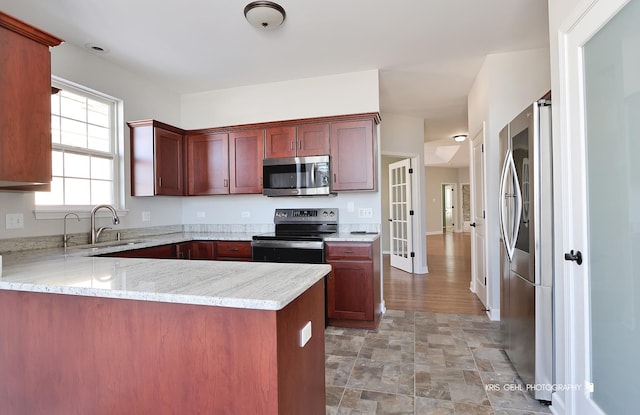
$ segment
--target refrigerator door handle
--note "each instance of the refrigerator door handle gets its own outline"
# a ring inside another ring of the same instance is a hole
[[[504,245],[506,250],[509,261],[511,261],[511,253],[508,248],[509,244],[507,226],[508,219],[507,215],[508,211],[506,205],[508,201],[507,196],[505,193],[506,189],[506,183],[508,175],[508,161],[510,152],[508,152],[504,160],[502,170],[500,182],[499,192],[501,199],[499,205],[499,213],[502,237],[504,241]]]
[[[512,255],[515,250],[515,247],[520,228],[523,206],[522,190],[520,187],[519,181],[516,168],[515,163],[510,152],[510,169],[513,175],[513,182],[515,187],[514,191],[516,203],[515,216],[513,223],[512,243],[510,247]]]
[[[501,228],[504,243],[509,261],[511,261],[514,253],[517,234],[519,227],[521,204],[522,204],[519,186],[516,179],[515,165],[510,150],[505,158],[500,185],[500,192],[502,199],[499,206],[500,210]],[[516,184],[516,189],[510,190],[507,186],[510,179]],[[514,209],[512,209],[515,198],[515,212],[518,220],[514,222],[511,216]],[[507,193],[507,191],[515,191],[512,193]]]

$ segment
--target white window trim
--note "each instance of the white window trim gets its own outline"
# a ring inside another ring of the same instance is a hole
[[[93,94],[97,97],[113,101],[115,105],[113,117],[113,129],[115,136],[115,142],[114,155],[115,159],[113,184],[114,182],[114,201],[113,205],[119,216],[123,217],[127,215],[128,211],[125,204],[125,171],[124,140],[125,136],[124,129],[124,107],[123,100],[56,76],[52,76],[52,86],[73,89],[75,89],[83,93]],[[77,214],[82,218],[89,218],[93,206],[81,205],[67,205],[49,206],[45,205],[39,206],[34,204],[35,207],[33,212],[36,219],[48,220],[51,219],[63,219],[66,213],[72,212]]]

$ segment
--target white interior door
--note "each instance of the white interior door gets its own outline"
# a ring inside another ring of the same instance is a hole
[[[389,176],[390,248],[390,265],[401,270],[412,273],[414,264],[413,237],[412,233],[413,227],[413,210],[411,197],[412,193],[411,163],[409,158],[389,165]]]
[[[472,222],[470,225],[472,230],[471,235],[471,246],[472,274],[471,289],[485,306],[487,305],[486,250],[485,202],[485,177],[484,144],[485,126],[483,122],[483,128],[472,138],[471,143],[470,173],[472,185],[471,188],[471,212]]]
[[[443,210],[443,233],[454,232],[454,206],[455,184],[442,184]]]
[[[640,414],[640,404],[637,391],[637,374],[640,367],[640,235],[640,165],[636,160],[640,154],[640,23],[640,0],[597,0],[590,3],[569,27],[561,47],[561,80],[567,93],[566,100],[560,104],[566,111],[564,115],[569,120],[562,132],[563,210],[571,213],[562,219],[562,245],[565,262],[563,277],[567,315],[565,319],[570,334],[565,358],[571,363],[567,383],[582,385],[582,389],[568,395],[566,405],[572,414]]]
[[[461,206],[461,212],[460,212],[462,220],[462,232],[470,232],[471,230],[470,223],[471,225],[471,212],[470,208],[471,204],[471,198],[470,183],[461,183],[460,197],[461,203],[459,203]]]

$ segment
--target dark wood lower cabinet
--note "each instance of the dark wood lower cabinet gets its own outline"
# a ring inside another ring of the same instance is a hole
[[[215,260],[242,261],[252,261],[251,242],[247,241],[214,241]]]
[[[251,261],[251,246],[249,241],[189,241],[184,243],[171,244],[112,253],[100,255],[110,257],[141,258],[172,259],[203,260],[224,260]],[[218,246],[220,254],[216,256],[214,246]]]
[[[327,282],[327,312],[330,325],[346,327],[369,328],[376,328],[382,314],[379,239],[372,243],[338,242],[326,242],[326,260],[332,267],[332,272]]]
[[[100,256],[132,258],[144,258],[167,259],[177,259],[177,244],[169,244],[167,245],[163,245],[146,248],[137,249],[133,250],[123,251],[100,255]]]
[[[324,318],[324,281],[321,280],[280,311],[257,310],[41,293],[0,290],[0,414],[61,415],[102,414],[239,414],[282,415],[300,414],[325,415]],[[300,346],[300,330],[310,321],[312,325],[312,337],[304,347]]]
[[[192,241],[191,255],[190,259],[195,260],[214,260],[214,241]]]

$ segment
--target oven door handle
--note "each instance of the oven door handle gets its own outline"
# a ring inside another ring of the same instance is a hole
[[[324,242],[320,241],[301,241],[279,240],[255,240],[251,242],[252,248],[266,248],[289,249],[293,248],[298,249],[315,249],[320,250],[324,249]]]

